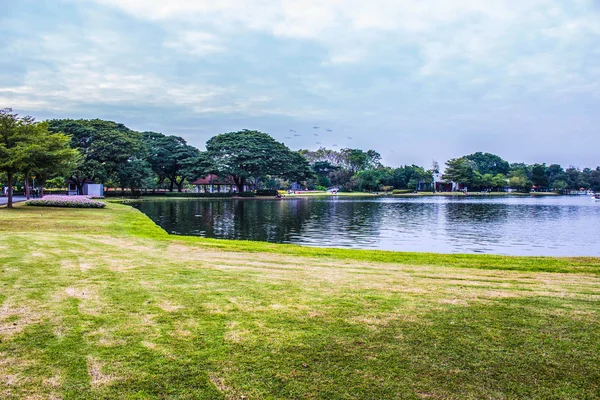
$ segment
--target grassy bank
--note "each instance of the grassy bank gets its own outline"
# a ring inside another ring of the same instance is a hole
[[[0,398],[329,398],[592,398],[600,396],[600,258],[528,258],[341,250],[169,236],[140,213],[125,205],[109,204],[105,210],[48,209],[17,205],[14,210],[0,209]]]

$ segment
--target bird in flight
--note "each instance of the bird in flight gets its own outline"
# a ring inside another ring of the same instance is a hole
[[[335,147],[339,146],[336,144],[331,145],[334,147]]]
[[[296,137],[302,136],[299,134],[294,134],[295,138]]]
[[[288,136],[284,137],[287,139],[291,139],[292,138]]]
[[[327,129],[327,132],[332,132],[332,130],[331,129]]]
[[[321,127],[315,126],[313,126],[313,129],[318,129]]]
[[[292,129],[291,129],[288,131],[296,133],[296,131]]]
[[[317,132],[316,134],[315,132],[314,136],[318,136]]]
[[[321,145],[321,142],[316,142],[316,144]]]
[[[348,139],[354,139],[352,137],[348,137]]]

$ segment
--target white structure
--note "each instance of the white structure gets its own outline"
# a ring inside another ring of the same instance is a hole
[[[90,181],[84,183],[82,189],[83,193],[79,193],[77,186],[73,181],[69,180],[67,183],[67,195],[71,196],[80,195],[85,195],[95,197],[104,197],[104,189],[103,184],[96,184]]]
[[[104,189],[102,184],[97,184],[85,183],[83,186],[83,195],[85,195],[95,197],[103,197],[104,195]]]

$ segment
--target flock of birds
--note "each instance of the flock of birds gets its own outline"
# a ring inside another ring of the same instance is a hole
[[[289,129],[289,132],[293,133],[293,137],[301,137],[302,135],[298,133],[297,132],[297,131],[293,129]],[[318,126],[312,126],[313,130],[317,130],[322,129]],[[319,137],[319,133],[313,133],[314,137]],[[326,132],[333,132],[333,130],[331,129],[325,129]],[[292,136],[286,136],[285,139],[292,139]],[[333,143],[332,147],[338,147],[338,144]],[[320,146],[322,143],[318,141],[315,143]],[[353,138],[349,136],[348,139],[352,140]]]

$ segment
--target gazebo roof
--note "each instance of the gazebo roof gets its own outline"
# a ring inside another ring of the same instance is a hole
[[[223,178],[222,178],[215,174],[210,174],[193,182],[191,183],[194,185],[234,185],[233,179],[231,177]]]

